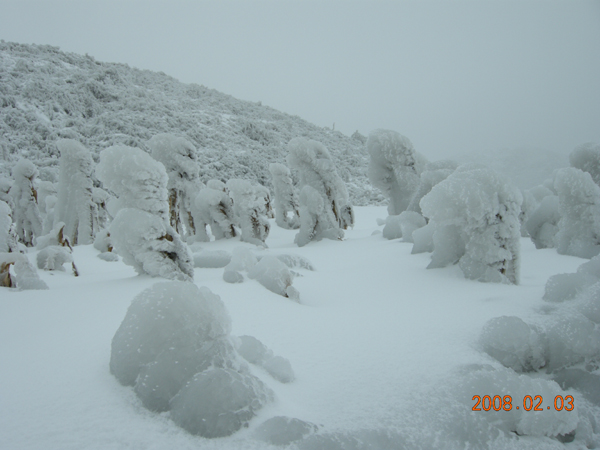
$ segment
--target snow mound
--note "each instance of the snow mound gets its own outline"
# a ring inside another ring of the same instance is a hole
[[[257,427],[255,431],[255,437],[260,440],[273,445],[285,446],[291,443],[302,439],[318,430],[317,425],[294,418],[282,416],[277,416],[269,419]]]
[[[133,300],[121,325],[113,338],[110,365],[111,372],[122,384],[134,386],[134,390],[146,408],[155,411],[171,411],[171,419],[190,432],[207,437],[219,437],[229,435],[241,428],[266,402],[273,399],[273,394],[262,382],[249,373],[247,366],[241,362],[230,339],[231,322],[222,300],[206,288],[199,288],[192,283],[174,282],[158,283],[141,293]]]
[[[9,287],[15,287],[19,290],[44,290],[48,289],[47,283],[40,279],[35,268],[34,268],[25,254],[13,252],[11,253],[0,253],[0,286]],[[13,265],[14,275],[14,279],[10,273],[10,266]]]
[[[577,271],[579,272],[573,273],[557,274],[550,277],[547,282],[545,287],[544,300],[551,302],[560,302],[572,299],[579,293],[588,288],[597,282],[598,278],[588,273]]]
[[[232,257],[230,253],[226,251],[221,250],[213,251],[207,251],[203,250],[203,251],[193,254],[194,267],[199,268],[223,268],[229,264]]]
[[[73,258],[69,249],[65,247],[53,245],[43,248],[37,255],[37,266],[39,269],[51,271],[56,270],[64,271],[63,263],[73,263]]]
[[[261,258],[260,261],[249,270],[248,275],[251,279],[255,279],[267,289],[279,295],[290,298],[299,302],[299,293],[292,285],[293,277],[287,266],[275,256],[268,255]]]
[[[600,356],[600,329],[590,320],[581,314],[575,312],[567,315],[556,318],[549,325],[546,330],[546,337],[548,344],[548,370],[556,370],[582,362],[598,359]]]
[[[490,320],[484,325],[480,338],[480,343],[484,351],[497,360],[506,367],[511,368],[518,372],[525,372],[538,370],[546,364],[540,332],[519,318],[512,316],[502,316]]]
[[[537,249],[546,248],[551,248],[555,247],[555,237],[558,231],[558,223],[560,219],[559,206],[559,198],[555,195],[547,195],[541,201],[539,205],[531,214],[525,225],[526,229]]]
[[[273,352],[260,341],[254,337],[245,335],[238,338],[239,341],[237,349],[238,353],[248,362],[262,367],[275,379],[283,383],[288,383],[294,380],[295,376],[289,361],[283,357],[274,355]]]

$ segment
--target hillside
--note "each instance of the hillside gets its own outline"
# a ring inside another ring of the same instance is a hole
[[[22,156],[38,164],[41,180],[56,181],[58,156],[55,141],[61,138],[76,139],[89,148],[96,159],[100,151],[114,144],[124,144],[146,150],[145,143],[155,134],[168,132],[185,137],[198,148],[202,180],[240,178],[255,180],[270,187],[269,162],[284,162],[289,140],[301,136],[322,142],[330,151],[341,176],[347,184],[351,200],[356,206],[383,202],[383,196],[370,185],[366,173],[368,158],[363,142],[334,131],[315,126],[296,116],[291,116],[258,103],[246,102],[197,84],[184,84],[165,74],[132,68],[127,65],[99,62],[92,57],[62,52],[56,47],[1,42],[0,47],[0,174],[8,175],[12,166]]]

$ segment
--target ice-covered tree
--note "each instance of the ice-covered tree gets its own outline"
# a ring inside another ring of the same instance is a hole
[[[196,227],[196,240],[201,241],[208,241],[209,237],[206,231],[206,226],[210,227],[210,230],[215,239],[231,238],[236,236],[237,232],[234,225],[235,221],[231,200],[228,194],[222,189],[215,189],[208,187],[200,190],[197,195],[192,209],[192,213]],[[209,182],[209,186],[218,186]]]
[[[164,165],[168,176],[168,183],[169,215],[170,225],[182,236],[193,236],[195,232],[195,226],[191,211],[193,202],[198,192],[203,186],[199,176],[199,167],[196,149],[193,144],[184,138],[165,133],[156,135],[146,144],[151,150],[152,157]]]
[[[555,237],[558,230],[558,223],[560,219],[559,204],[558,196],[554,195],[548,195],[543,197],[540,203],[537,207],[530,215],[525,224],[525,226],[530,237],[537,249],[546,248],[552,248],[556,246]]]
[[[335,165],[327,148],[319,142],[303,138],[294,138],[289,143],[287,161],[289,167],[298,171],[299,177],[299,187],[310,186],[319,193],[323,199],[324,207],[324,215],[328,217],[321,219],[330,223],[331,227],[336,226],[341,229],[346,229],[354,225],[354,213],[349,201],[347,189],[343,181],[338,174]]]
[[[11,209],[14,207],[12,197],[9,192],[12,186],[13,182],[12,180],[3,176],[0,176],[0,201],[5,201]]]
[[[267,217],[266,206],[262,194],[248,180],[233,179],[226,182],[233,202],[233,210],[241,229],[241,240],[261,246],[265,246],[265,242],[270,230],[270,224]]]
[[[520,231],[519,216],[521,209],[522,197],[519,189],[509,184],[498,173],[486,168],[468,167],[463,169],[459,168],[450,176],[435,186],[420,202],[423,214],[433,222],[434,230],[433,238],[435,250],[431,260],[438,263],[431,267],[437,267],[458,262],[466,277],[482,281],[519,283],[520,249]]]
[[[299,210],[297,194],[292,181],[291,173],[288,167],[279,163],[273,163],[269,165],[269,170],[272,176],[272,180],[274,189],[275,205],[275,219],[278,226],[288,229],[295,229],[299,227]]]
[[[318,241],[325,238],[342,240],[344,234],[343,230],[339,228],[335,222],[332,222],[330,215],[326,209],[324,199],[317,190],[306,184],[302,189],[299,196],[300,212],[300,228],[298,233],[295,237],[294,241],[300,248],[312,241]]]
[[[586,258],[592,258],[600,253],[600,187],[595,183],[590,173],[574,168],[559,169],[555,175],[554,186],[558,194],[560,219],[556,236],[557,251],[561,254],[566,254]]]
[[[412,198],[419,186],[419,177],[426,162],[424,158],[415,151],[412,143],[408,138],[392,130],[377,129],[371,132],[367,141],[367,149],[370,155],[368,173],[371,183],[378,188],[389,198],[388,213],[392,215],[397,215],[406,210]]]
[[[577,146],[569,156],[570,166],[579,169],[590,174],[595,183],[600,186],[600,144],[590,142]]]
[[[429,193],[434,186],[444,180],[454,172],[459,165],[454,161],[446,160],[427,163],[419,177],[419,183],[415,192],[408,205],[407,210],[421,213],[420,200]]]
[[[64,234],[73,245],[92,243],[97,230],[94,219],[97,215],[96,205],[93,201],[93,184],[92,177],[94,164],[90,152],[80,143],[70,138],[57,141],[56,145],[60,153],[60,166],[57,202],[54,209],[54,223],[64,222]]]
[[[191,253],[178,234],[169,224],[168,218],[167,187],[167,176],[164,166],[139,149],[122,146],[114,146],[102,151],[96,172],[98,179],[119,198],[109,203],[108,208],[114,218],[109,229],[112,242],[117,253],[122,256],[125,263],[133,266],[138,273],[146,273],[152,276],[160,276],[175,280],[188,281],[193,278],[193,263]]]
[[[32,246],[34,237],[42,235],[42,221],[37,202],[37,192],[34,186],[35,180],[38,174],[38,170],[32,162],[21,158],[13,168],[12,174],[14,179],[14,183],[9,192],[12,198],[14,206],[13,213],[13,219],[15,223],[17,233],[21,241],[28,246]]]

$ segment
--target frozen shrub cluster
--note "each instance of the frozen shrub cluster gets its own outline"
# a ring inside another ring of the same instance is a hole
[[[551,248],[555,247],[555,237],[558,231],[558,223],[560,219],[559,204],[559,198],[555,195],[551,194],[543,197],[536,209],[530,215],[525,224],[526,229],[530,237],[537,249],[546,248]]]
[[[92,243],[98,227],[98,209],[93,200],[93,182],[91,177],[94,169],[94,164],[90,152],[80,143],[71,139],[64,139],[57,141],[57,148],[60,153],[60,166],[57,200],[54,210],[54,222],[64,222],[63,234],[68,238],[72,245]]]
[[[70,262],[74,276],[79,276],[79,272],[73,259],[72,252],[73,250],[68,237],[64,235],[65,224],[62,222],[57,222],[52,230],[45,235],[37,238],[37,248],[39,251],[37,258],[37,262],[38,268],[45,270],[64,270],[63,264]]]
[[[29,261],[27,255],[16,252],[0,253],[0,287],[12,287],[21,290],[43,290],[48,289],[47,283],[40,279],[36,270]],[[12,275],[10,271],[11,266],[14,273]]]
[[[288,360],[280,356],[274,355],[274,353],[260,341],[254,337],[250,336],[240,336],[238,339],[237,351],[245,360],[252,364],[257,365],[263,368],[275,379],[283,383],[288,383],[294,380],[295,376],[291,366]]]
[[[289,153],[287,159],[288,165],[299,173],[299,186],[301,190],[299,199],[300,207],[300,231],[296,238],[296,243],[300,246],[304,245],[311,240],[316,239],[334,234],[337,239],[343,237],[343,230],[354,225],[354,213],[349,201],[347,189],[345,184],[338,174],[330,154],[326,147],[319,142],[303,138],[293,138],[288,145]],[[318,227],[319,231],[315,231]]]
[[[569,156],[569,160],[571,167],[576,168],[582,171],[589,173],[595,183],[600,186],[600,144],[590,142],[582,144],[575,148]]]
[[[269,165],[269,170],[271,174],[274,189],[275,205],[275,217],[277,225],[283,228],[291,229],[295,229],[299,227],[299,207],[297,193],[293,185],[290,171],[285,165],[278,163],[273,163]]]
[[[426,164],[419,178],[419,184],[407,208],[408,211],[413,211],[417,213],[421,213],[420,201],[430,192],[433,187],[443,181],[457,169],[458,165],[455,161],[447,160],[442,160],[440,161],[430,162]]]
[[[235,220],[233,210],[233,205],[231,199],[226,191],[225,184],[221,187],[214,183],[209,182],[208,186],[200,190],[195,199],[191,210],[196,228],[196,241],[203,242],[207,242],[210,240],[207,230],[207,226],[215,239],[231,238],[237,236],[237,232],[235,226]]]
[[[197,193],[204,185],[200,180],[200,167],[198,163],[197,151],[194,145],[184,138],[165,133],[161,133],[152,137],[147,144],[151,151],[152,157],[164,165],[168,176],[169,219],[171,227],[177,231],[181,236],[195,236],[195,226],[191,211],[193,203]]]
[[[117,195],[117,199],[109,203],[108,208],[114,218],[109,230],[112,244],[125,263],[134,267],[137,272],[174,280],[187,281],[193,279],[193,265],[191,253],[176,231],[169,224],[169,212],[167,188],[168,177],[162,164],[154,160],[146,153],[138,149],[122,146],[114,146],[102,151],[96,173],[100,181]]]
[[[252,243],[259,246],[266,247],[265,241],[269,234],[270,229],[270,225],[267,214],[267,205],[262,190],[252,184],[248,180],[235,179],[231,179],[226,184],[233,202],[233,210],[241,230],[241,240],[247,242]]]
[[[566,254],[586,258],[590,258],[600,253],[600,187],[595,183],[590,174],[575,168],[560,169],[555,175],[554,186],[558,194],[560,219],[556,236],[557,251],[561,254]]]
[[[285,262],[274,256],[268,255],[264,255],[259,260],[248,248],[242,247],[236,247],[232,253],[230,262],[224,267],[223,280],[229,283],[240,283],[244,281],[244,277],[242,272],[247,272],[249,279],[255,279],[267,289],[277,294],[299,302],[299,293],[292,285],[294,276]]]
[[[5,202],[0,200],[0,252],[4,253],[13,252],[18,252],[18,238],[12,220],[10,206]]]
[[[242,428],[266,403],[273,399],[273,393],[268,387],[251,373],[248,367],[239,357],[230,337],[231,323],[228,313],[219,297],[206,288],[199,288],[191,283],[166,282],[157,284],[141,293],[133,300],[121,325],[113,338],[110,365],[111,372],[123,385],[134,386],[134,390],[145,406],[152,411],[169,411],[173,421],[191,433],[210,438],[228,436]]]
[[[433,253],[430,268],[447,266],[458,262],[463,272],[467,278],[483,281],[518,284],[519,278],[520,215],[522,198],[520,191],[490,169],[464,165],[434,187],[420,202],[424,217],[428,217],[433,228]],[[415,244],[422,246],[421,235],[413,233]]]
[[[394,131],[379,129],[370,133],[366,144],[370,157],[368,173],[371,183],[382,191],[389,200],[388,211],[389,215],[397,215],[406,210],[412,198],[419,186],[420,175],[426,162],[422,156],[418,155],[409,139]]]
[[[37,202],[37,192],[35,188],[35,182],[38,175],[38,171],[34,164],[30,161],[22,158],[13,168],[12,174],[14,179],[14,183],[10,189],[9,193],[12,199],[13,209],[13,218],[18,236],[21,242],[28,246],[34,245],[34,238],[42,235],[43,231],[42,223],[42,219]]]

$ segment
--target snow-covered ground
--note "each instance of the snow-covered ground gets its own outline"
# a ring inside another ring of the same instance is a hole
[[[477,341],[483,325],[492,317],[516,315],[528,322],[536,322],[544,308],[542,297],[547,278],[555,273],[572,272],[585,260],[557,254],[555,249],[536,250],[529,239],[522,239],[521,285],[489,284],[466,280],[457,266],[426,271],[430,254],[410,255],[412,244],[383,239],[375,218],[388,216],[384,207],[356,207],[356,225],[343,242],[325,240],[297,248],[293,243],[295,232],[272,225],[267,251],[234,239],[202,244],[204,250],[230,250],[241,245],[263,254],[298,254],[310,260],[317,270],[296,269],[301,275],[293,281],[300,294],[301,305],[267,290],[254,279],[231,285],[222,280],[223,269],[195,269],[195,284],[207,287],[220,296],[232,317],[234,335],[254,335],[276,353],[290,360],[297,379],[288,385],[276,382],[257,366],[251,370],[276,392],[276,400],[258,412],[249,427],[227,438],[209,440],[188,434],[169,419],[169,413],[153,413],[145,409],[130,387],[123,387],[109,372],[111,341],[133,297],[160,280],[139,275],[121,262],[106,262],[96,257],[99,252],[90,245],[76,247],[73,255],[81,276],[74,278],[70,272],[39,272],[50,289],[45,291],[0,290],[0,449],[220,449],[270,448],[253,437],[256,426],[273,416],[288,416],[317,424],[329,440],[305,442],[303,448],[465,448],[466,443],[479,448],[560,448],[564,445],[548,438],[476,435],[486,428],[469,429],[488,413],[471,411],[473,395],[505,395],[501,392],[470,392],[468,386],[460,386],[461,370],[471,364],[489,364],[500,369],[501,365],[479,349]]]

